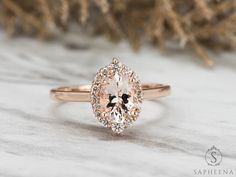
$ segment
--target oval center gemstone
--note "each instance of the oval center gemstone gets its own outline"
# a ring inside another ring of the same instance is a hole
[[[134,91],[130,85],[129,80],[127,75],[119,75],[117,72],[113,77],[109,78],[106,79],[104,84],[101,87],[101,92],[103,93],[100,98],[100,103],[102,108],[103,108],[105,115],[106,118],[115,123],[123,123],[126,117],[127,119],[130,115],[130,111],[134,105],[134,100],[133,94],[134,96]]]

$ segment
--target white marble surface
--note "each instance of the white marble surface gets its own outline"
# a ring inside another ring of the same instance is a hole
[[[235,53],[216,55],[216,67],[210,70],[205,68],[191,52],[183,52],[179,50],[166,54],[162,54],[150,47],[145,47],[138,53],[133,53],[127,44],[123,43],[115,45],[105,41],[101,38],[93,39],[83,36],[76,38],[69,36],[60,43],[54,42],[47,43],[21,38],[9,40],[0,32],[0,176],[22,176],[33,177],[43,176],[54,177],[87,176],[95,177],[105,176],[109,177],[124,176],[144,177],[149,176],[194,176],[194,169],[233,169],[236,176],[236,66]],[[49,97],[49,89],[56,86],[75,84],[82,84],[90,82],[98,69],[111,61],[112,57],[117,57],[138,73],[143,82],[158,82],[171,84],[173,89],[172,95],[156,102],[144,102],[143,111],[139,119],[134,126],[128,129],[120,136],[114,135],[111,131],[104,128],[95,120],[89,104],[77,103],[71,103],[62,105],[56,104]],[[223,155],[222,163],[217,167],[211,167],[206,164],[204,157],[206,150],[213,145],[220,149]],[[68,43],[68,39],[80,44],[82,50],[70,50],[63,46]]]

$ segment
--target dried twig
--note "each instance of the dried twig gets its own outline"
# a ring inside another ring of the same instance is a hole
[[[84,25],[86,23],[89,16],[89,9],[88,11],[89,4],[87,0],[79,0],[78,3],[79,1],[80,9],[80,18],[79,18],[82,25]]]
[[[20,8],[14,1],[10,0],[3,0],[3,4],[5,5],[7,9],[11,11],[12,13],[21,18],[22,18],[22,20],[29,24],[33,27],[39,32],[41,36],[45,36],[44,37],[48,35],[48,31],[44,28],[43,27],[42,23],[39,22],[36,17],[27,13]]]
[[[59,30],[70,29],[70,23],[75,23],[79,21],[78,25],[85,28],[92,29],[96,33],[108,35],[112,40],[123,39],[128,39],[134,49],[138,49],[142,41],[146,40],[150,41],[154,44],[158,44],[158,47],[164,48],[166,41],[179,42],[182,48],[188,47],[192,47],[201,60],[209,66],[213,66],[213,60],[207,54],[206,50],[213,50],[236,49],[236,0],[195,0],[191,1],[187,0],[115,0],[111,1],[105,0],[62,0],[58,1],[46,0],[29,1],[23,0],[0,0],[0,25],[4,27],[9,35],[20,33],[32,35],[36,34],[42,38],[50,36],[56,36]]]

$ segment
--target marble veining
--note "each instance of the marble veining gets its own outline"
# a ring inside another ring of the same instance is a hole
[[[69,176],[114,176],[133,176],[137,177],[156,176],[194,176],[194,169],[233,169],[236,176],[236,71],[235,53],[226,53],[215,57],[217,66],[213,69],[205,69],[191,52],[182,52],[178,50],[164,54],[148,46],[144,46],[139,53],[134,53],[126,43],[112,44],[101,38],[92,39],[86,36],[82,36],[75,41],[72,34],[66,37],[81,45],[86,46],[79,50],[72,50],[67,47],[65,41],[45,43],[26,38],[7,39],[4,34],[0,31],[0,176],[30,176],[46,176],[50,177]],[[141,115],[134,125],[118,136],[114,134],[109,130],[101,126],[94,117],[89,103],[74,103],[62,104],[53,102],[49,96],[49,90],[53,87],[65,85],[86,84],[91,82],[98,69],[109,63],[113,57],[118,57],[124,63],[137,72],[142,82],[157,82],[170,84],[172,88],[172,95],[155,102],[144,102]],[[213,145],[220,149],[223,155],[222,162],[219,167],[209,167],[206,163],[204,158],[205,152]]]

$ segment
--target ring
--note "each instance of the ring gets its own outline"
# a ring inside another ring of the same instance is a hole
[[[121,63],[118,59],[114,58],[110,64],[100,69],[97,73],[91,85],[71,86],[55,88],[50,91],[50,95],[57,101],[68,102],[91,102],[92,108],[96,118],[100,122],[106,127],[110,128],[116,133],[120,133],[126,128],[130,127],[137,119],[140,113],[141,109],[141,104],[143,100],[155,100],[161,97],[169,95],[171,89],[169,85],[155,84],[141,84],[141,83],[136,73],[127,66]]]

